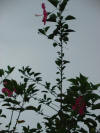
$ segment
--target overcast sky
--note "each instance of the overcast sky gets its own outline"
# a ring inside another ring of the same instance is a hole
[[[41,6],[41,2],[43,1],[46,3],[46,7],[49,11],[53,9],[53,8],[46,0],[0,0],[0,67],[6,66],[9,65],[13,65],[18,67],[25,65],[29,65],[36,71],[41,71],[46,77],[47,73],[49,75],[45,78],[50,77],[48,78],[55,76],[54,72],[56,69],[54,62],[56,56],[55,51],[55,49],[51,46],[52,42],[47,40],[45,37],[37,34],[38,28],[39,28],[43,27],[43,23],[41,22],[42,18],[40,17],[35,17],[35,16],[38,12],[40,15],[42,11]],[[70,1],[66,10],[65,15],[70,14],[75,16],[76,20],[70,23],[71,24],[71,28],[73,28],[76,32],[71,34],[70,36],[70,40],[68,46],[66,50],[66,59],[68,59],[72,62],[68,65],[67,70],[67,76],[69,77],[74,76],[79,74],[79,72],[80,72],[88,76],[91,80],[99,82],[100,80],[100,61],[99,56],[100,58],[100,51],[99,53],[100,47],[100,1],[98,0],[70,0]]]
[[[39,28],[43,27],[42,18],[40,17],[35,17],[35,14],[42,14],[41,3],[43,1],[46,3],[46,7],[47,11],[53,10],[53,8],[46,0],[0,0],[0,68],[5,67],[8,65],[19,67],[28,65],[32,67],[34,71],[43,73],[44,79],[48,79],[52,81],[56,78],[55,73],[56,67],[54,63],[56,56],[55,50],[52,46],[52,42],[47,40],[44,36],[38,35],[38,28]],[[68,66],[66,72],[67,78],[79,75],[80,72],[89,77],[89,80],[91,80],[97,83],[100,82],[100,0],[70,0],[70,1],[66,10],[65,14],[68,15],[72,15],[76,17],[76,18],[77,19],[70,23],[71,28],[72,28],[76,31],[75,33],[71,33],[70,38],[70,40],[67,48],[66,49],[66,56],[65,54],[66,59],[70,60],[71,62]]]

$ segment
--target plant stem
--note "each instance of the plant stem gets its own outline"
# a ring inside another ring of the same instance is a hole
[[[54,92],[53,94],[51,90],[47,90],[47,88],[46,90],[55,97],[57,97],[57,94]],[[35,82],[37,81],[32,78],[26,75],[24,75],[28,78],[30,78],[28,79],[34,82]],[[46,87],[46,85],[39,82],[37,84],[42,86],[46,88]]]
[[[60,48],[60,57],[61,61],[60,72],[60,83],[61,81],[60,85],[60,89],[61,97],[61,101],[60,108],[62,112],[62,98],[63,88],[63,84],[62,86],[63,82],[63,48],[62,35],[62,25],[61,12],[60,13],[60,18],[59,16],[60,22],[59,24],[60,28],[60,40],[59,38],[60,42],[60,46],[59,44]]]
[[[58,112],[58,110],[57,110],[53,107],[45,103],[42,104],[44,104],[51,108],[55,111]],[[37,98],[31,97],[35,100],[41,101],[42,100]]]
[[[15,126],[13,128],[13,132],[11,133],[15,133],[14,132],[16,129],[18,122],[19,118],[21,114],[21,110],[20,109],[18,116],[16,120]],[[23,100],[22,106],[23,108],[24,102]]]
[[[12,110],[11,116],[8,128],[8,132],[9,132],[12,121],[14,110]]]

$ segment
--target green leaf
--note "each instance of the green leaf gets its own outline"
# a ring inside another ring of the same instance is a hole
[[[46,34],[44,30],[42,29],[37,30],[40,31],[38,32],[44,35]]]
[[[60,66],[62,62],[61,59],[58,58],[55,62],[58,66]]]
[[[48,34],[48,39],[53,39],[54,38],[54,34],[50,34],[49,36]]]
[[[0,76],[1,78],[4,74],[4,70],[2,69],[0,69]]]
[[[46,94],[44,94],[44,98],[46,101]]]
[[[0,115],[2,113],[2,109],[0,109]]]
[[[36,73],[35,72],[34,77],[36,77],[42,73]]]
[[[65,60],[63,60],[64,65],[65,64],[70,63],[69,61]]]
[[[36,80],[37,82],[42,81],[42,78],[41,77],[37,77]]]
[[[69,81],[74,85],[78,85],[78,80],[73,78],[67,80]]]
[[[56,14],[51,14],[47,20],[48,21],[52,22],[56,22],[56,18],[57,18]]]
[[[63,27],[63,28],[68,29],[68,24],[64,24]]]
[[[100,109],[100,103],[97,104],[92,106],[92,110],[99,109]]]
[[[77,19],[73,16],[70,15],[66,17],[65,20],[70,20]]]
[[[37,108],[33,106],[28,106],[24,109],[28,110],[32,110],[37,111]]]
[[[47,32],[49,30],[50,26],[48,26],[44,28],[45,32]]]
[[[21,112],[24,111],[24,108],[20,107],[21,108],[10,107],[6,109],[17,111],[18,110],[20,110]]]
[[[37,109],[39,112],[41,108],[41,105],[39,105]]]
[[[96,121],[90,118],[86,118],[86,120],[84,121],[85,122],[85,124],[89,124],[90,125],[92,124],[93,127],[96,127],[97,125]],[[90,123],[92,123],[90,124]]]
[[[100,124],[100,116],[99,114],[96,118],[96,121],[97,119]]]
[[[41,123],[37,123],[37,128],[40,129],[43,127],[39,124]]]
[[[61,12],[63,12],[68,2],[68,0],[63,0],[61,4],[60,3],[60,8],[59,8]]]
[[[13,100],[9,98],[5,99],[4,101],[12,103],[18,105],[21,103],[15,100]]]
[[[5,95],[0,94],[0,98],[2,98],[3,100],[4,96]]]
[[[8,103],[4,104],[1,106],[12,106]]]
[[[55,47],[58,45],[55,41],[53,44],[54,48]]]
[[[8,64],[7,69],[8,67],[8,71],[4,71],[8,74],[9,74],[13,71],[15,67],[10,67]]]
[[[58,0],[48,0],[53,6],[57,7],[57,6],[59,2]]]
[[[64,42],[69,41],[69,38],[66,36],[65,36],[62,38]]]
[[[6,115],[1,115],[0,117],[6,118]]]
[[[66,32],[75,32],[75,31],[71,29],[67,29],[69,30],[66,30]]]
[[[79,129],[81,130],[77,130],[83,133],[89,133],[83,128]]]

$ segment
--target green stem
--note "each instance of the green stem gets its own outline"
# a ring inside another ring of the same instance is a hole
[[[51,90],[47,90],[47,88],[46,90],[55,97],[57,98],[57,95],[54,91],[53,94]],[[30,78],[28,79],[34,82],[35,82],[37,81],[32,78],[26,75],[24,75],[28,78]],[[43,84],[39,82],[37,84],[42,86],[46,88],[46,86],[46,85]]]
[[[55,111],[58,112],[58,110],[57,110],[53,107],[45,103],[42,104],[44,104],[51,108]],[[31,97],[35,100],[41,101],[42,100],[37,98]]]
[[[16,120],[15,126],[13,128],[13,132],[11,133],[15,133],[14,132],[16,129],[18,122],[19,118],[21,114],[21,110],[20,109],[18,116]],[[23,108],[24,102],[23,100],[22,106]]]
[[[61,111],[62,109],[62,99],[63,87],[62,82],[63,84],[63,63],[62,65],[63,60],[63,56],[62,55],[63,51],[62,40],[61,41]]]
[[[8,128],[8,132],[9,132],[12,121],[13,116],[14,112],[14,110],[12,110],[11,116]]]

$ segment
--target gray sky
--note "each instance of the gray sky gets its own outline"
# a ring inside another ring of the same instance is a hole
[[[45,75],[43,76],[49,75],[46,77],[53,77],[55,76],[54,72],[56,69],[54,62],[54,60],[56,56],[55,51],[52,46],[52,42],[47,40],[46,38],[42,36],[37,34],[37,30],[43,26],[43,23],[41,22],[42,18],[41,17],[37,17],[33,16],[37,13],[41,13],[42,9],[41,8],[41,4],[42,0],[0,0],[0,67],[7,66],[8,64],[10,65],[14,65],[18,67],[25,65],[29,65],[36,71],[40,71]],[[66,58],[67,58],[71,61],[70,65],[68,65],[67,69],[67,73],[68,77],[74,76],[79,74],[79,72],[81,72],[89,77],[91,80],[99,82],[100,76],[99,65],[100,67],[100,59],[99,61],[100,53],[99,51],[100,47],[100,12],[100,4],[99,0],[86,0],[74,0],[76,1],[70,0],[68,7],[66,10],[65,15],[69,14],[74,15],[77,19],[74,21],[70,23],[72,28],[76,30],[76,32],[71,34],[69,44],[67,49],[66,50]],[[53,9],[53,7],[45,0],[44,1],[46,4],[47,10]]]
[[[52,42],[47,40],[45,37],[37,34],[38,28],[39,28],[43,27],[43,23],[41,22],[42,18],[40,17],[35,17],[35,14],[41,14],[42,10],[41,8],[41,4],[42,0],[0,0],[0,68],[5,67],[8,65],[13,65],[17,67],[18,68],[25,65],[28,65],[32,67],[34,71],[43,73],[44,79],[46,79],[52,81],[56,78],[55,73],[56,67],[54,63],[54,62],[56,55],[55,50],[52,46]],[[79,75],[80,72],[84,74],[89,77],[89,80],[91,80],[97,83],[100,82],[100,58],[99,60],[100,54],[100,0],[70,0],[68,7],[66,10],[65,15],[70,14],[76,17],[76,21],[70,22],[70,27],[74,29],[76,32],[71,34],[70,36],[70,40],[67,48],[66,49],[66,56],[65,54],[66,59],[70,60],[71,62],[67,67],[66,74],[68,78],[74,76]],[[51,10],[54,8],[45,0],[43,0],[45,1],[47,10]]]

